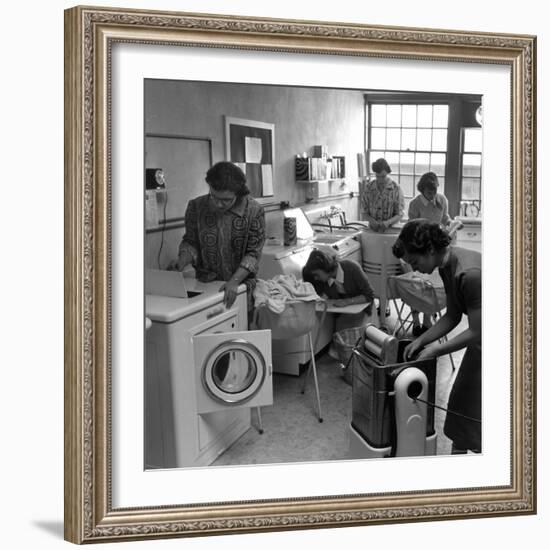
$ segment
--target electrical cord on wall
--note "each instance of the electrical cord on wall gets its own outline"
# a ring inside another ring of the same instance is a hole
[[[168,199],[168,194],[165,192],[163,212],[163,222],[161,234],[161,241],[157,257],[157,263],[159,270],[161,269],[160,260],[162,250],[164,241],[164,236],[166,224],[166,211]]]

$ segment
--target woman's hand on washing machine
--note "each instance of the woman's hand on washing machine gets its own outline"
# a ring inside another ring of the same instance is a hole
[[[239,284],[239,282],[233,279],[222,284],[219,290],[224,292],[224,296],[223,303],[226,308],[230,308],[234,303],[236,299],[237,295],[237,291]]]

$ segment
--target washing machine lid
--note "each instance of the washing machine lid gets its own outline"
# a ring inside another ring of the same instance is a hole
[[[189,283],[187,287],[187,291],[196,291],[201,293],[189,298],[178,298],[153,294],[146,294],[145,299],[145,315],[154,322],[165,323],[172,323],[201,310],[222,303],[223,299],[223,293],[219,291],[222,281],[215,281],[208,283],[201,283],[193,280],[193,284]],[[242,283],[238,288],[238,294],[246,292],[246,286]]]
[[[203,389],[211,398],[220,403],[236,406],[244,404],[254,397],[262,388],[265,380],[271,376],[271,334],[269,330],[253,331],[199,335],[192,338],[195,355],[196,366],[200,371],[200,377]]]

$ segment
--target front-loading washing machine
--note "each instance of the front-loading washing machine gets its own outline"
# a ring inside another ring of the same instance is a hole
[[[223,293],[219,292],[221,282],[201,283],[193,279],[185,279],[190,298],[183,298],[153,294],[146,294],[146,315],[153,323],[146,333],[145,411],[145,468],[171,468],[209,465],[251,427],[251,408],[273,404],[271,341],[271,330],[247,331],[246,287],[241,284],[235,304],[228,310],[223,304]]]
[[[243,333],[233,333],[201,335],[193,337],[196,378],[202,382],[196,385],[197,395],[197,406],[199,414],[212,413],[218,411],[224,411],[239,406],[254,407],[272,403],[272,385],[264,383],[271,377],[271,365],[267,364],[265,356],[270,355],[265,348],[265,333],[271,331],[251,331]]]

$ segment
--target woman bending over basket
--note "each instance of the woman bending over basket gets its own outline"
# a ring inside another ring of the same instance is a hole
[[[405,360],[442,356],[463,348],[467,348],[450,394],[444,432],[453,442],[453,453],[470,451],[481,452],[481,350],[482,314],[481,253],[450,245],[451,237],[439,224],[423,219],[410,221],[404,226],[392,249],[395,256],[403,259],[415,270],[425,273],[432,273],[437,267],[443,281],[447,300],[446,313],[430,328],[405,348]],[[438,341],[460,323],[463,313],[468,316],[468,328],[445,342]]]
[[[374,296],[373,290],[365,273],[357,262],[350,260],[339,260],[319,250],[313,250],[310,255],[302,271],[303,280],[312,284],[319,296],[327,300],[328,304],[335,307],[342,307],[354,304],[365,304],[365,310],[356,314],[341,314],[336,317],[336,331],[363,325],[366,321],[366,317],[371,314],[371,306]]]

